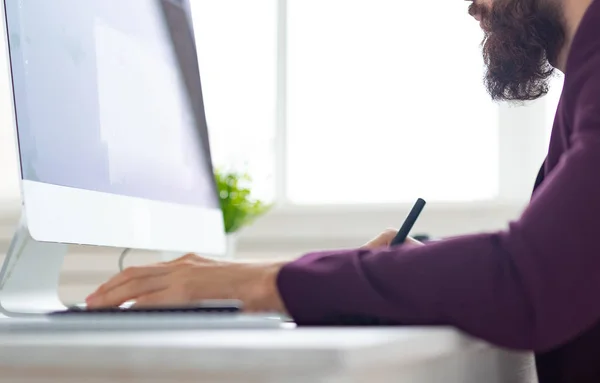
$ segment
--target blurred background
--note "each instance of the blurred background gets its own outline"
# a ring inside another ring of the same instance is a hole
[[[467,5],[443,0],[412,2],[388,0],[191,0],[212,150],[215,166],[249,173],[254,197],[272,206],[270,211],[236,233],[235,256],[240,259],[294,258],[312,250],[357,247],[386,228],[399,226],[417,197],[429,201],[413,232],[437,238],[504,228],[511,219],[517,218],[529,199],[535,177],[543,161],[562,84],[561,75],[553,79],[551,93],[539,101],[519,106],[493,103],[481,83],[484,71],[480,45],[483,36],[477,23],[467,15]],[[119,250],[74,247],[66,261],[61,283],[63,298],[68,302],[78,301],[116,271]],[[0,134],[0,254],[7,250],[19,213],[19,182],[13,126],[2,124]],[[127,261],[127,266],[160,260],[157,254],[136,252]],[[0,86],[8,86],[3,75]],[[0,100],[2,108],[10,100]]]

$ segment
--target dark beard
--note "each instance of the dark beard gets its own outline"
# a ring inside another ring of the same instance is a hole
[[[493,100],[502,101],[528,101],[538,99],[549,91],[549,81],[554,71],[551,63],[555,64],[565,41],[565,32],[561,8],[555,0],[496,0],[491,9],[471,5],[470,13],[479,13],[482,17],[482,24],[485,34],[482,44],[484,61],[487,68],[484,83]]]

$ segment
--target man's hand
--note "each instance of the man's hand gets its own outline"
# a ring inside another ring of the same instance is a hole
[[[375,238],[364,245],[362,248],[367,249],[373,249],[389,247],[392,241],[398,232],[398,230],[394,229],[387,229]],[[412,238],[408,237],[403,245],[406,246],[419,246],[424,244]]]
[[[99,287],[86,301],[90,308],[107,307],[115,307],[131,300],[135,300],[135,306],[186,305],[208,299],[234,299],[242,301],[246,312],[271,311],[285,313],[285,309],[278,292],[276,278],[283,264],[274,263],[251,264],[216,261],[190,254],[176,260],[149,266],[128,268]]]
[[[207,299],[235,299],[243,302],[244,310],[250,312],[258,312],[273,311],[285,314],[285,308],[277,288],[276,278],[284,263],[240,263],[217,261],[190,254],[173,261],[140,267],[128,268],[102,285],[86,299],[89,308],[116,307],[128,301],[135,301],[136,307],[168,305],[187,305]],[[362,247],[366,249],[384,248],[389,246],[397,231],[393,229],[388,229]],[[423,244],[409,237],[403,246],[414,246]]]

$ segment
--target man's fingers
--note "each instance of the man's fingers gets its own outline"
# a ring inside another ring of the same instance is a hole
[[[109,290],[88,297],[87,305],[91,307],[111,307],[118,306],[128,301],[136,299],[145,295],[152,294],[168,288],[170,283],[167,277],[163,275],[158,275],[131,279]]]
[[[425,244],[411,237],[407,237],[404,243],[404,245],[420,246]]]
[[[100,286],[95,292],[88,297],[88,299],[94,298],[95,296],[104,294],[109,291],[118,287],[135,279],[164,275],[170,273],[170,268],[162,265],[153,265],[155,266],[135,267],[131,267],[116,275],[108,281]]]
[[[362,248],[367,249],[374,249],[389,246],[392,241],[396,235],[398,231],[395,229],[387,229],[372,240],[365,244]]]
[[[397,234],[399,232],[395,229],[387,229],[378,236],[363,246],[361,248],[371,250],[390,246],[391,243]],[[407,237],[403,244],[405,246],[418,246],[423,245],[423,243],[414,239],[411,237]]]

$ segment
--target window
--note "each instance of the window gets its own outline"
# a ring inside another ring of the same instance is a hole
[[[547,149],[546,137],[550,129],[549,112],[556,97],[552,95],[522,108],[492,102],[483,85],[484,70],[480,45],[483,36],[478,24],[467,15],[468,2],[458,3],[439,0],[409,2],[390,0],[191,0],[194,17],[212,146],[217,165],[247,162],[261,193],[275,197],[281,207],[249,230],[253,238],[349,238],[369,236],[388,225],[394,226],[418,196],[433,202],[420,222],[434,236],[499,228],[518,214],[529,199],[535,177]]]
[[[277,162],[285,165],[275,177],[286,194],[278,196],[293,204],[345,204],[410,202],[420,195],[431,201],[470,201],[495,199],[499,192],[499,130],[498,106],[490,101],[482,84],[483,66],[479,44],[483,35],[463,7],[441,0],[425,3],[406,3],[393,0],[257,0],[250,3],[243,0],[193,0],[192,6],[206,101],[207,116],[216,165],[247,163],[265,195],[274,190],[273,177]],[[285,108],[288,116],[278,128],[285,129],[285,147],[277,161],[275,151],[278,79],[285,82]],[[278,22],[285,16],[285,77],[278,76]],[[278,7],[286,4],[286,13],[278,19]],[[417,15],[427,15],[426,23]]]
[[[552,80],[550,89],[549,93],[545,97],[547,98],[546,103],[546,115],[548,126],[547,134],[546,139],[549,143],[553,123],[560,98],[562,92],[564,80],[564,76],[557,71],[556,77]]]
[[[205,100],[205,105],[215,166],[232,166],[238,169],[247,169],[254,177],[258,186],[257,194],[263,198],[271,199],[274,191],[273,183],[276,94],[277,34],[276,0],[190,0],[191,5]]]
[[[466,8],[445,0],[407,2],[392,0],[290,0],[288,11],[288,142],[287,192],[291,202],[305,204],[412,202],[420,195],[431,201],[468,201],[494,199],[498,193],[498,108],[488,97],[482,84],[483,65],[479,44],[483,36],[478,26],[466,12]]]

